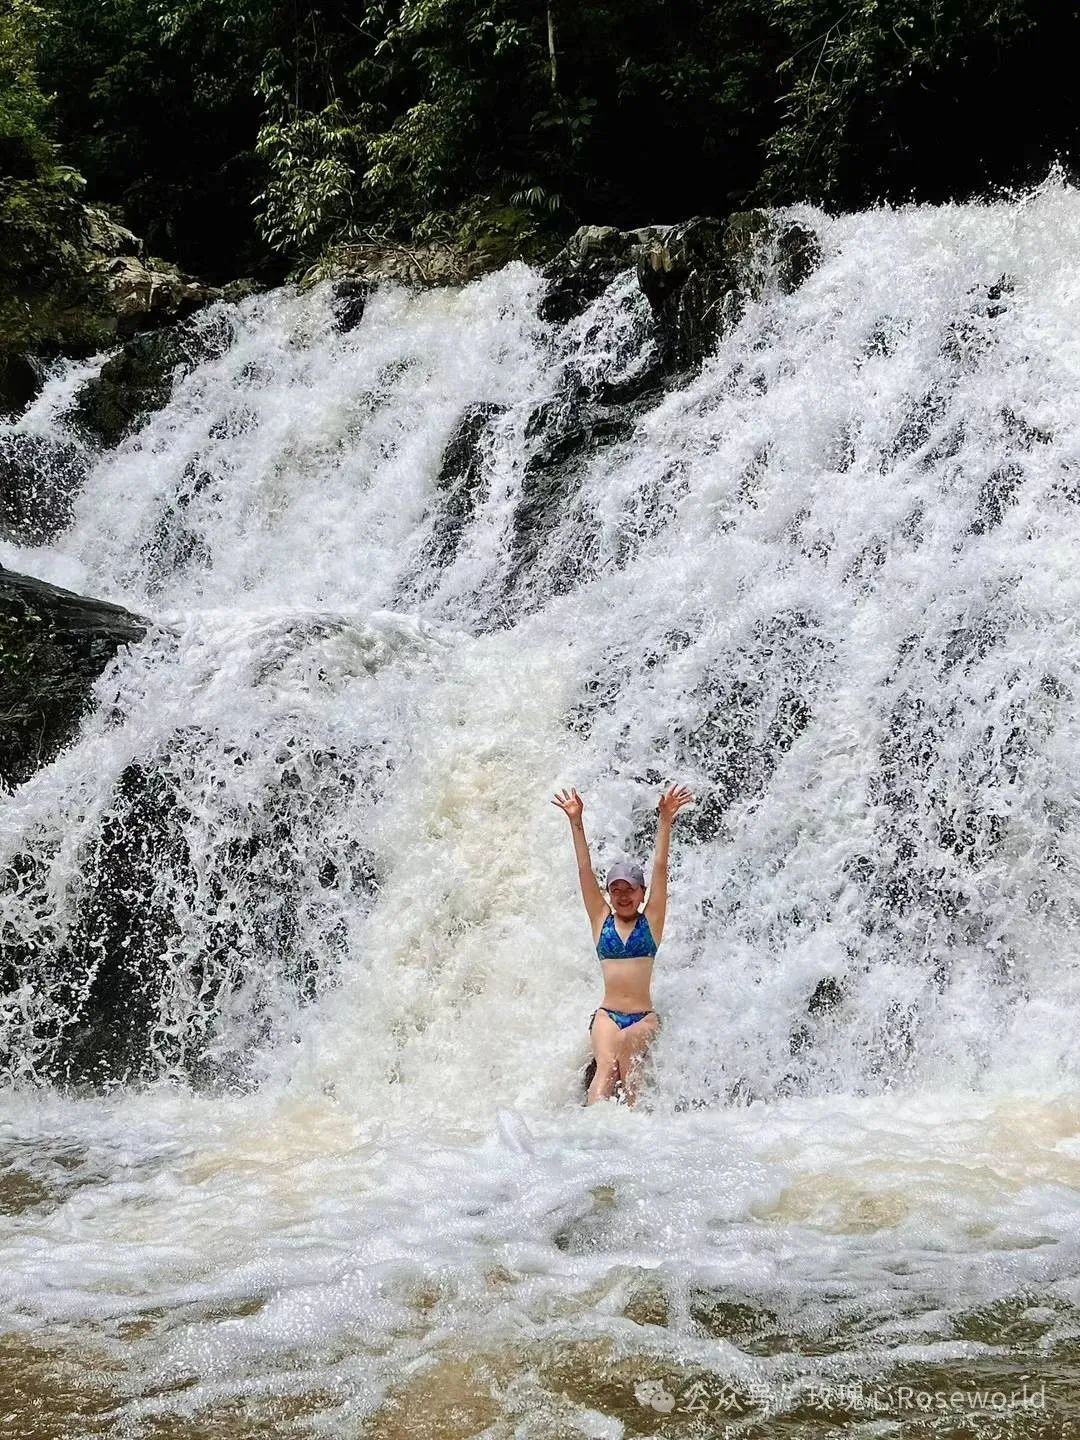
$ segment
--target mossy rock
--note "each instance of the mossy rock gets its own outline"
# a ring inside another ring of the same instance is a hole
[[[170,261],[142,256],[142,241],[97,207],[83,207],[82,243],[66,247],[63,267],[54,273],[23,272],[0,275],[0,411],[17,414],[37,393],[44,375],[40,362],[62,356],[79,359],[95,355],[125,338],[176,323],[225,293],[180,272]]]
[[[117,317],[105,308],[103,292],[95,288],[88,278],[35,292],[23,289],[0,293],[0,345],[4,354],[31,354],[47,357],[65,355],[80,359],[93,354],[116,341]]]
[[[658,321],[663,354],[662,369],[669,375],[692,369],[710,353],[720,335],[738,321],[748,298],[758,299],[770,274],[776,277],[782,290],[789,293],[804,281],[820,260],[820,246],[814,233],[797,221],[782,222],[765,210],[736,212],[726,217],[697,216],[673,226],[645,226],[626,232],[610,226],[581,226],[543,271],[550,284],[540,306],[542,319],[561,325],[594,301],[619,274],[632,267]]]
[[[144,418],[166,404],[171,393],[174,373],[183,361],[174,331],[168,330],[130,340],[118,353],[104,364],[99,374],[86,382],[78,391],[73,405],[66,417],[68,423],[86,439],[107,448],[115,445],[135,429]]]

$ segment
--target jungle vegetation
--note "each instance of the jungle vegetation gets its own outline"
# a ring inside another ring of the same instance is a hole
[[[209,278],[295,273],[335,246],[379,237],[438,238],[525,254],[581,223],[640,224],[800,199],[844,208],[884,200],[960,198],[1042,178],[1055,160],[1068,167],[1080,126],[1068,84],[1080,24],[1074,7],[1010,0],[593,0],[90,0],[0,0],[0,267],[8,278],[64,270],[79,243],[83,200],[111,207],[158,252]]]

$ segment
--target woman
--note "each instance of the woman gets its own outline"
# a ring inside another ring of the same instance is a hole
[[[621,1082],[623,1098],[630,1107],[636,1103],[635,1071],[659,1024],[649,993],[654,958],[662,937],[667,905],[667,867],[672,823],[677,811],[694,798],[686,787],[673,786],[660,798],[658,830],[648,903],[640,913],[645,894],[644,873],[635,863],[617,862],[607,873],[610,909],[594,875],[582,821],[583,801],[575,789],[559,792],[552,802],[564,811],[570,822],[582,895],[589,918],[604,980],[604,999],[589,1021],[596,1068],[587,1092],[586,1105],[612,1096]]]

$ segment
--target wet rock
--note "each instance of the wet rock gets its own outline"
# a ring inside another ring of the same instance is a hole
[[[844,997],[844,991],[841,982],[832,976],[824,976],[818,983],[808,1002],[807,1009],[810,1015],[828,1014],[840,1004]]]
[[[146,579],[148,593],[156,595],[182,572],[201,567],[208,570],[212,562],[212,552],[198,525],[188,520],[196,500],[213,487],[218,498],[226,481],[219,470],[200,463],[199,457],[193,457],[186,465],[172,498],[166,501],[158,516],[153,532],[143,551],[147,566]]]
[[[245,277],[230,281],[221,287],[220,294],[221,298],[228,303],[235,304],[253,295],[265,293],[269,287],[251,277]]]
[[[769,275],[773,273],[785,294],[797,288],[820,261],[820,245],[811,231],[794,221],[780,227],[765,211],[736,212],[722,222],[709,217],[696,217],[659,234],[644,247],[637,261],[638,281],[660,323],[667,369],[679,372],[695,367],[713,350],[720,337],[740,319],[747,300],[758,298]]]
[[[38,394],[42,386],[45,372],[43,363],[34,355],[18,352],[4,353],[0,350],[0,415],[14,416],[20,414]]]
[[[103,366],[101,372],[82,386],[67,417],[69,424],[88,440],[107,447],[116,445],[148,415],[166,404],[171,393],[174,373],[181,361],[172,331],[138,338],[127,345]]]
[[[362,754],[289,742],[281,748],[277,776],[253,790],[246,805],[196,855],[191,838],[205,832],[207,811],[192,812],[190,783],[215,755],[222,780],[254,758],[245,744],[227,743],[197,725],[179,728],[159,747],[125,766],[106,802],[93,843],[87,846],[70,923],[40,927],[30,945],[10,930],[0,938],[0,991],[12,992],[47,975],[55,1020],[38,1037],[52,1044],[41,1065],[52,1083],[93,1087],[151,1079],[177,1069],[211,1090],[249,1088],[249,1052],[280,1024],[281,986],[289,986],[300,1005],[320,998],[348,949],[347,926],[335,892],[372,897],[382,883],[377,856],[349,831],[318,856],[304,849],[313,813],[336,814],[358,787]],[[48,915],[48,852],[28,847],[0,875],[0,886],[30,897]],[[247,1026],[231,1048],[213,1024],[228,996],[243,990]],[[176,1024],[163,1014],[178,986],[192,998],[190,1009],[181,1000]]]
[[[340,334],[348,333],[357,328],[363,317],[372,288],[372,282],[361,278],[343,278],[334,282],[331,303],[331,307],[334,318],[334,329]]]
[[[396,585],[391,608],[410,608],[429,597],[439,585],[441,572],[453,564],[467,528],[472,521],[485,488],[486,438],[492,421],[505,412],[506,406],[493,402],[478,402],[467,406],[444,450],[433,494],[428,506],[430,528],[419,566],[404,573]]]
[[[757,622],[739,650],[710,665],[689,697],[685,716],[675,728],[676,758],[675,771],[702,775],[697,803],[682,822],[685,839],[692,843],[708,841],[725,832],[725,816],[733,803],[763,794],[787,751],[811,723],[818,693],[832,661],[833,648],[815,615],[794,607]]]
[[[39,434],[12,432],[0,436],[0,537],[21,545],[41,545],[50,541],[71,523],[72,503],[86,476],[90,461],[81,447]]]
[[[776,236],[775,249],[777,273],[780,284],[785,293],[792,293],[800,287],[821,262],[822,256],[820,241],[812,230],[798,222],[789,222],[780,229]]]
[[[985,945],[991,918],[975,900],[982,873],[1008,839],[1008,818],[987,808],[977,789],[942,785],[942,763],[955,743],[955,704],[949,678],[955,668],[967,669],[1005,642],[1009,621],[1008,608],[990,608],[981,616],[963,615],[933,648],[916,633],[902,641],[892,684],[898,683],[907,653],[922,646],[941,679],[935,689],[906,686],[896,694],[878,744],[878,762],[869,771],[867,795],[874,826],[873,851],[850,858],[844,871],[863,891],[861,929],[881,948],[903,950],[911,945],[905,922],[912,915],[932,916],[937,956],[956,946]],[[1018,714],[1003,727],[989,710],[982,735],[967,735],[961,775],[981,776],[984,782],[1014,784],[1026,754],[1027,738]]]
[[[589,467],[604,450],[630,439],[640,418],[655,406],[664,391],[663,375],[658,367],[649,367],[622,386],[603,383],[591,389],[572,382],[556,398],[540,406],[529,419],[525,435],[534,445],[526,466],[513,521],[506,574],[495,614],[502,614],[509,602],[517,614],[537,607],[545,593],[562,595],[585,580],[599,541],[599,520],[588,507],[575,507]],[[627,535],[616,553],[616,564],[621,566],[629,560],[641,538]],[[573,546],[563,543],[556,552],[547,548],[556,529],[567,533],[568,516],[573,529]],[[544,587],[536,588],[536,568],[545,569]]]
[[[975,370],[994,343],[992,322],[1007,312],[1015,287],[1014,278],[1003,274],[993,284],[974,286],[968,293],[968,303],[963,313],[949,323],[940,348],[940,355],[959,371],[970,373]]]
[[[928,446],[948,412],[948,396],[940,386],[935,386],[918,398],[905,415],[894,437],[882,447],[880,469],[884,473],[901,462],[917,454]],[[958,450],[963,439],[962,425],[957,433],[942,437],[943,442],[934,447],[933,462],[947,457]]]
[[[832,976],[824,976],[817,984],[807,1003],[806,1015],[811,1024],[804,1021],[796,1024],[789,1033],[789,1051],[792,1056],[797,1056],[812,1049],[820,1040],[823,1032],[821,1027],[842,1003],[845,997],[846,981]]]
[[[504,413],[506,406],[482,402],[468,406],[445,450],[436,484],[436,491],[441,500],[438,524],[433,536],[430,558],[435,565],[446,566],[453,561],[465,529],[475,512],[483,481],[483,460],[482,441],[494,417]]]
[[[549,283],[541,308],[542,319],[561,324],[593,302],[622,270],[633,268],[659,322],[664,341],[664,366],[677,373],[700,363],[727,326],[738,321],[747,297],[757,297],[770,273],[786,294],[800,286],[820,261],[820,245],[814,233],[798,222],[779,223],[765,211],[737,212],[725,219],[698,216],[674,226],[647,226],[627,232],[602,225],[580,228],[544,270]]]
[[[540,307],[541,318],[553,324],[563,324],[598,298],[619,273],[636,265],[646,246],[664,233],[663,227],[649,226],[630,231],[622,231],[610,226],[584,226],[575,232],[564,247],[543,270],[548,286]]]
[[[1017,503],[1026,475],[1024,467],[1015,461],[1009,461],[995,469],[982,483],[976,503],[975,515],[970,527],[970,534],[984,535],[1001,524],[1008,509]]]
[[[183,826],[186,814],[170,778],[151,766],[134,762],[125,767],[117,783],[96,844],[88,854],[82,894],[71,932],[57,954],[55,997],[69,1021],[53,1059],[53,1082],[91,1085],[150,1077],[153,1071],[151,1045],[158,1008],[157,999],[167,979],[168,959],[177,925],[168,890],[156,882],[163,873],[174,877],[193,894],[200,880],[190,863]]]
[[[230,318],[223,312],[213,323],[187,322],[130,339],[102,368],[100,373],[81,386],[66,417],[68,423],[88,441],[109,448],[133,432],[147,416],[167,404],[176,382],[202,362],[224,353],[234,336]]]
[[[650,308],[629,293],[638,362],[625,375],[613,364],[614,379],[568,364],[558,394],[535,411],[528,424],[529,456],[514,517],[506,572],[484,624],[501,624],[508,603],[519,610],[580,584],[599,545],[599,526],[584,506],[571,515],[577,538],[572,556],[563,545],[550,549],[553,532],[567,521],[589,469],[600,452],[629,438],[640,418],[710,353],[727,326],[736,322],[748,297],[758,296],[769,279],[786,291],[803,281],[821,256],[816,237],[803,225],[779,222],[763,212],[746,212],[721,220],[701,216],[677,226],[646,226],[628,232],[605,226],[582,226],[543,271],[548,283],[539,309],[543,320],[561,325],[595,301],[619,275],[634,273]],[[485,421],[475,417],[451,444],[444,474],[454,501],[447,508],[445,544],[434,557],[441,564],[452,558],[474,510],[479,475],[474,453]],[[574,341],[587,351],[592,337],[584,335]],[[459,448],[474,457],[466,465],[458,455]],[[631,547],[615,563],[626,563]]]
[[[595,516],[583,508],[573,514],[574,545],[549,553],[548,544],[557,528],[565,527],[590,465],[603,450],[630,438],[640,417],[654,406],[658,387],[648,384],[627,403],[607,404],[600,398],[605,389],[591,390],[571,384],[568,390],[541,406],[530,417],[525,434],[535,445],[526,466],[513,520],[507,568],[497,612],[502,613],[508,602],[518,614],[542,604],[543,592],[536,584],[536,567],[544,566],[546,593],[563,594],[586,578],[598,528]]]
[[[563,724],[586,740],[592,733],[598,715],[602,712],[611,712],[618,706],[623,692],[634,684],[639,668],[639,655],[628,655],[621,646],[616,645],[601,652],[595,669],[585,681],[578,696],[566,710]],[[672,627],[666,631],[657,646],[649,646],[640,653],[640,667],[649,672],[689,646],[693,638],[690,628]],[[649,785],[661,784],[664,776],[658,771],[648,768],[643,776],[634,777]],[[645,840],[646,848],[652,844],[651,837]]]
[[[681,290],[695,273],[725,271],[723,279],[728,280],[723,222],[709,217],[697,217],[656,234],[643,248],[637,259],[637,275],[639,284],[654,310],[659,311],[670,296]]]
[[[84,714],[93,703],[93,684],[121,647],[142,639],[148,623],[117,605],[76,594],[31,577],[0,569],[0,786],[12,788],[28,779],[37,769],[51,761],[75,733]]]

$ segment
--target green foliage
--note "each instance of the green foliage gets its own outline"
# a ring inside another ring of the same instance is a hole
[[[365,137],[361,127],[347,118],[339,101],[334,101],[318,114],[290,111],[275,88],[267,97],[278,101],[277,114],[262,125],[256,144],[257,153],[267,162],[269,174],[264,190],[254,198],[259,210],[260,232],[268,245],[293,257],[317,254],[326,247],[353,239],[357,233],[358,206],[356,202],[365,151]]]
[[[260,268],[265,278],[311,268],[326,251],[379,237],[489,247],[491,254],[536,253],[577,223],[631,225],[796,198],[851,205],[879,196],[950,194],[1001,179],[1037,179],[1040,163],[1080,140],[1069,97],[1080,16],[1075,7],[1038,5],[1035,0],[514,0],[151,0],[0,0],[0,158],[8,266],[60,265],[78,210],[78,176],[60,164],[53,140],[87,181],[91,200],[118,205],[151,247],[214,279]]]
[[[26,0],[12,0],[0,13],[0,133],[5,140],[20,139],[35,145],[39,140],[48,109],[47,102],[38,85],[35,66],[37,43],[45,18],[39,7]]]
[[[760,183],[763,194],[794,193],[825,199],[846,188],[853,161],[909,140],[904,122],[912,92],[925,94],[945,72],[956,74],[955,89],[964,86],[960,74],[971,66],[983,66],[1011,39],[1037,23],[1030,0],[928,0],[853,0],[772,0],[774,21],[794,47],[776,71],[784,89],[783,119],[766,145],[768,160]]]
[[[488,258],[495,264],[503,264],[514,257],[534,262],[545,258],[553,247],[552,233],[533,211],[514,202],[504,204],[490,197],[477,197],[455,215],[454,239],[463,252],[477,253]]]
[[[364,5],[362,24],[328,9],[300,12],[292,39],[271,55],[259,87],[267,107],[256,148],[271,173],[255,202],[263,240],[307,266],[322,248],[371,231],[421,239],[453,229],[483,232],[454,217],[471,207],[527,215],[520,243],[527,248],[542,231],[553,235],[597,213],[612,221],[649,219],[632,211],[650,189],[671,214],[696,202],[674,198],[698,189],[681,153],[688,145],[712,166],[734,142],[743,147],[742,172],[724,179],[748,182],[756,176],[755,142],[765,95],[749,60],[756,55],[758,79],[769,75],[770,33],[753,1],[603,0],[587,7],[516,0],[408,0],[400,6]]]
[[[12,282],[67,275],[78,263],[78,247],[85,230],[84,212],[79,198],[84,180],[74,169],[60,162],[56,148],[46,132],[50,105],[37,80],[37,51],[48,20],[44,12],[29,0],[9,0],[0,11],[0,275]]]
[[[167,254],[200,273],[236,273],[256,247],[250,203],[262,168],[253,148],[262,108],[254,87],[274,35],[274,7],[259,0],[43,0],[53,17],[42,46],[42,80],[55,93],[58,138],[87,179],[92,200],[118,205],[152,252]]]
[[[268,180],[254,201],[263,240],[303,266],[311,264],[324,249],[371,233],[443,240],[454,229],[457,210],[493,188],[503,206],[514,191],[517,206],[552,212],[561,202],[555,189],[507,166],[507,117],[537,89],[541,99],[521,138],[543,154],[561,146],[553,135],[550,85],[544,75],[545,18],[497,0],[478,6],[471,0],[421,0],[401,7],[366,5],[362,28],[320,10],[312,24],[297,27],[298,45],[283,45],[269,55],[258,86],[266,107],[255,149],[268,168]]]

